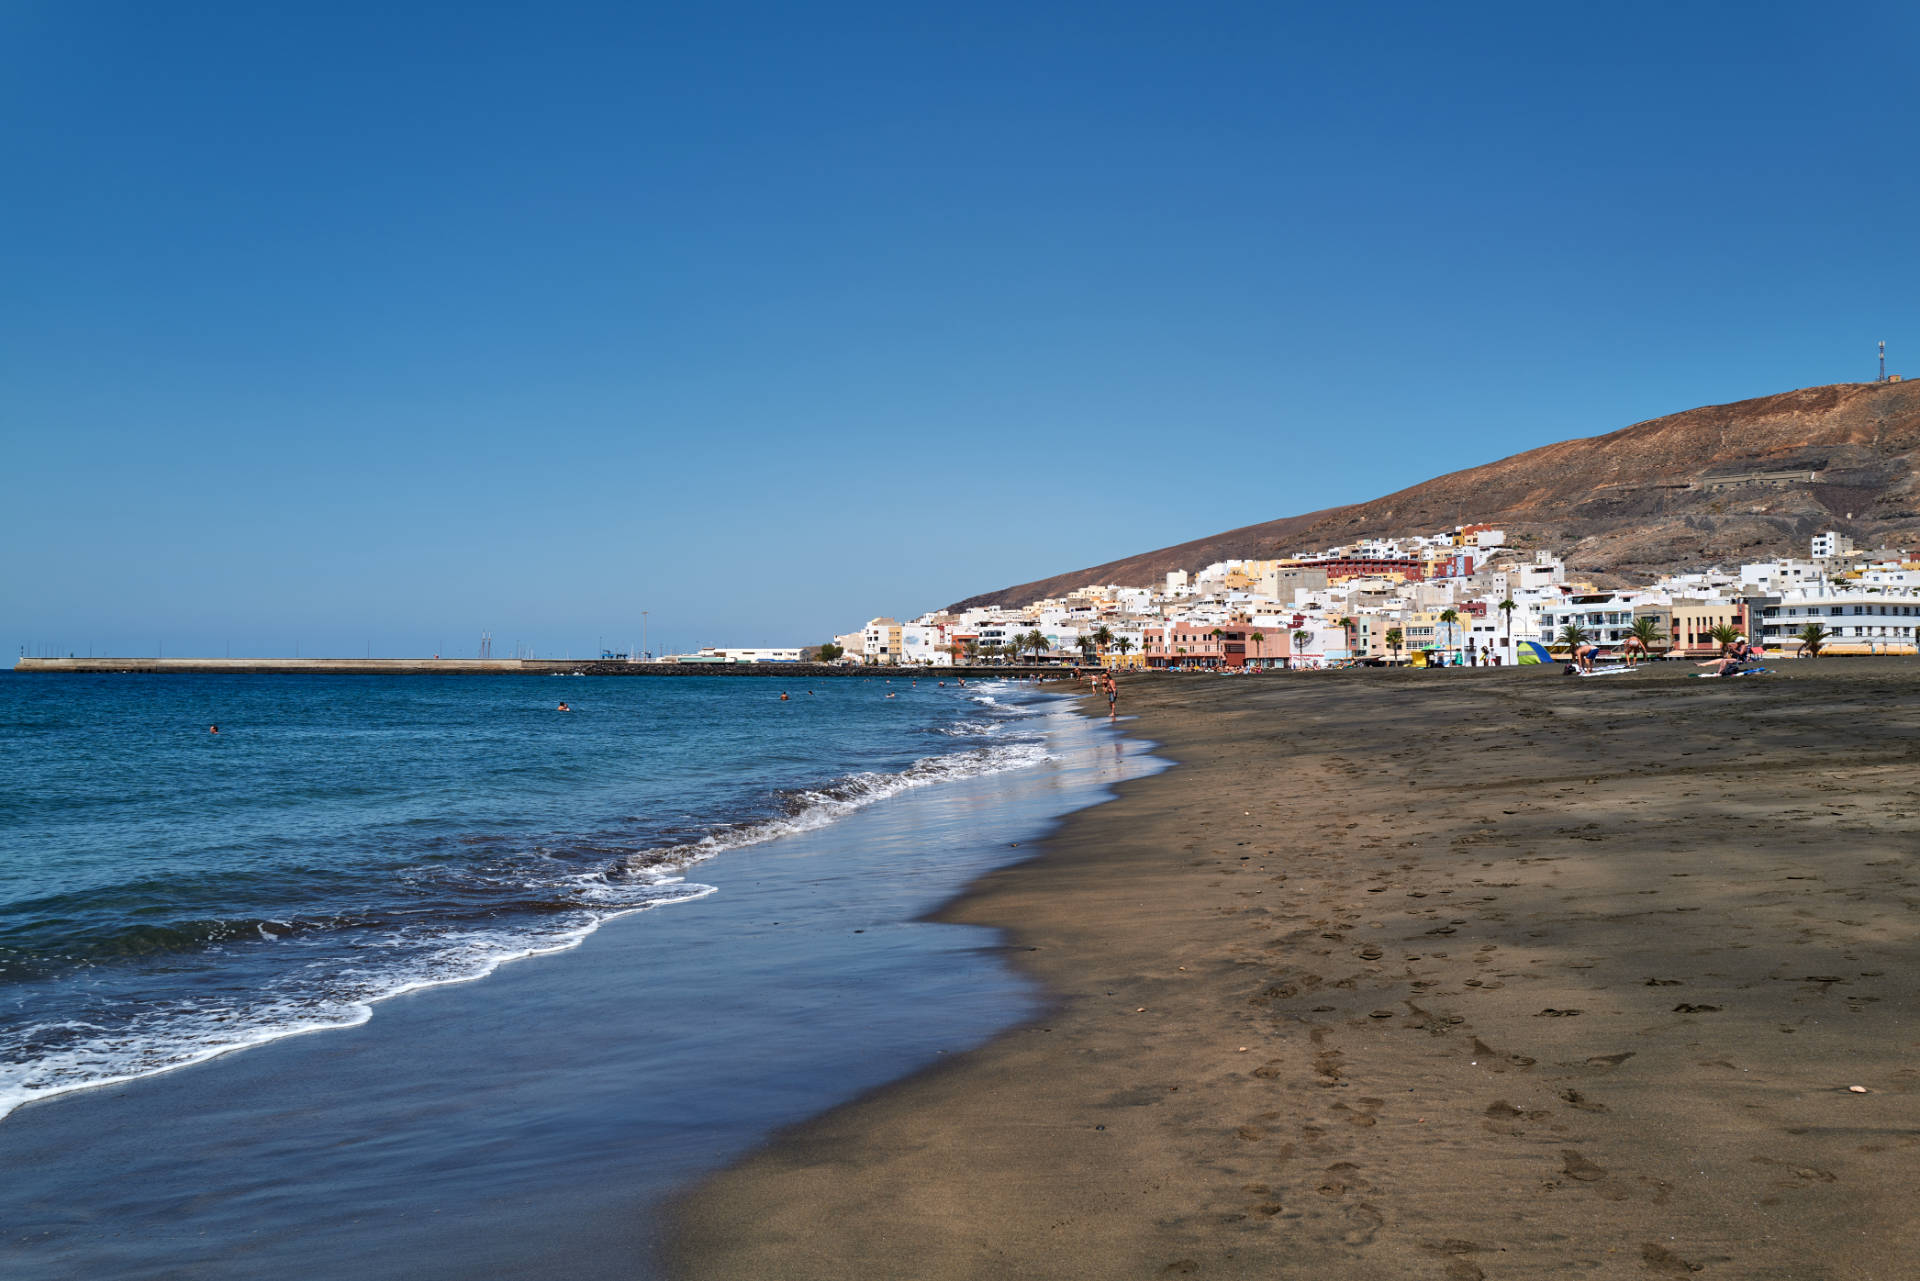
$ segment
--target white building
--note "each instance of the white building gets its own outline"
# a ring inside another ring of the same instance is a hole
[[[953,655],[947,628],[942,624],[906,624],[900,630],[903,662],[913,665],[934,666],[953,666]]]
[[[1906,568],[1896,563],[1884,563],[1871,566],[1860,575],[1859,582],[1865,586],[1898,591],[1920,589],[1920,570]]]
[[[1588,640],[1598,645],[1609,646],[1617,645],[1631,633],[1636,605],[1662,603],[1651,594],[1630,592],[1606,592],[1569,597],[1542,607],[1537,618],[1543,641],[1550,643],[1570,625],[1578,627]]]
[[[797,648],[704,648],[699,651],[701,656],[717,657],[731,663],[800,662],[801,650]]]
[[[1816,559],[1828,558],[1848,555],[1856,549],[1852,538],[1834,531],[1827,531],[1811,539],[1811,556]]]
[[[881,617],[869,621],[864,630],[862,651],[866,662],[870,664],[894,664],[900,662],[900,625],[891,617]]]
[[[1828,592],[1786,593],[1778,604],[1765,605],[1761,610],[1759,641],[1767,648],[1796,652],[1799,648],[1798,634],[1811,623],[1823,626],[1830,637],[1823,646],[1824,651],[1857,654],[1880,653],[1909,654],[1916,653],[1916,629],[1920,627],[1920,592],[1909,590],[1878,590],[1850,587]]]
[[[1514,593],[1526,590],[1536,590],[1552,587],[1565,582],[1565,567],[1562,561],[1547,551],[1536,552],[1533,564],[1512,565],[1508,570],[1510,587]]]
[[[1798,591],[1819,583],[1825,577],[1822,567],[1812,561],[1789,558],[1768,562],[1742,563],[1739,582],[1753,594],[1778,595],[1791,591]]]

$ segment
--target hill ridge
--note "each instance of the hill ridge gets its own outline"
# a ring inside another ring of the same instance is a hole
[[[1477,466],[1456,470],[1375,499],[1248,525],[1097,565],[970,597],[948,608],[1023,604],[1091,584],[1151,585],[1173,569],[1195,570],[1221,559],[1266,559],[1366,538],[1431,533],[1466,522],[1499,524],[1521,545],[1552,547],[1574,568],[1629,577],[1783,554],[1806,554],[1805,541],[1824,528],[1838,529],[1866,545],[1920,539],[1920,498],[1915,495],[1916,463],[1920,461],[1920,381],[1818,385],[1646,419],[1603,434],[1549,443]],[[1808,478],[1743,479],[1757,472],[1797,471],[1804,465]]]

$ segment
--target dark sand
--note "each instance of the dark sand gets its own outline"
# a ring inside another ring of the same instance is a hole
[[[1691,680],[1678,664],[1592,682],[1537,669],[1134,680],[1121,705],[1181,768],[1125,785],[1118,800],[1072,816],[1035,861],[989,875],[945,916],[1005,928],[1012,954],[1059,997],[1053,1013],[970,1054],[802,1125],[680,1204],[674,1266],[687,1278],[1060,1277],[1542,1278],[1549,1277],[1905,1278],[1920,1275],[1920,1026],[1914,1019],[1920,896],[1920,665],[1911,660],[1813,660],[1749,681]]]

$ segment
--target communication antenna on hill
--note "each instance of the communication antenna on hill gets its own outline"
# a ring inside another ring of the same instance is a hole
[[[1886,379],[1885,350],[1885,344],[1884,340],[1880,340],[1878,344],[1879,356],[1879,377],[1877,381],[1884,383]]]

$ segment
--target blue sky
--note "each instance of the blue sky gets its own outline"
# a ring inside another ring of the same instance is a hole
[[[1261,520],[1374,496],[1452,469],[1697,405],[1873,376],[1873,342],[1887,339],[1894,369],[1920,375],[1911,8],[1769,4],[785,6],[0,3],[0,512],[0,641],[66,652],[470,654],[482,630],[554,654],[638,641],[644,609],[654,645],[811,643],[866,620]]]

